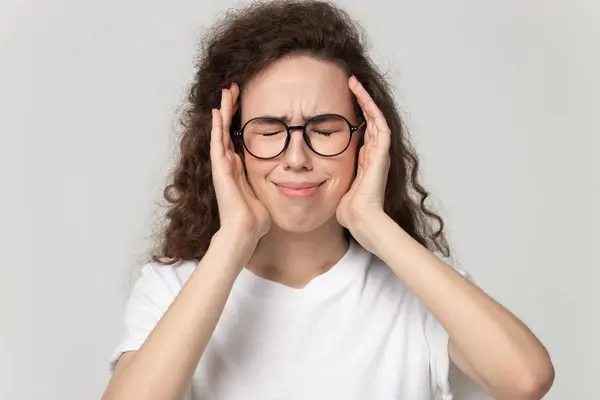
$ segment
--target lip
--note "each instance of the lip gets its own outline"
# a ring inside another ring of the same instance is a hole
[[[280,183],[275,183],[280,192],[285,196],[290,198],[294,198],[309,197],[315,195],[323,182],[318,183],[304,182],[282,182]]]

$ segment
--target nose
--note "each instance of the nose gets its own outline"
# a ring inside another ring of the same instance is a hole
[[[282,155],[282,159],[285,169],[300,170],[304,169],[307,170],[312,170],[312,159],[311,154],[312,152],[305,141],[303,135],[303,130],[299,128],[290,129],[290,142]]]

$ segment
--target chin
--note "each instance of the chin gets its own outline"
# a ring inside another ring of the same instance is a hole
[[[276,214],[272,214],[272,222],[281,230],[292,233],[305,233],[314,231],[322,226],[332,218],[324,215],[318,215],[315,213],[301,214],[296,216],[288,215],[280,215]]]

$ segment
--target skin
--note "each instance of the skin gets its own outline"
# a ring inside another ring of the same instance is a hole
[[[359,151],[357,175],[353,182],[351,174],[356,148],[355,142],[342,157],[324,159],[309,150],[298,131],[283,156],[271,161],[257,160],[246,154],[249,181],[258,200],[265,205],[275,225],[251,260],[251,269],[280,282],[300,282],[299,287],[331,265],[329,255],[334,253],[338,260],[347,247],[340,243],[341,227],[346,227],[363,247],[386,262],[389,267],[428,308],[449,332],[449,356],[459,369],[483,386],[496,399],[539,399],[549,390],[554,379],[554,369],[546,349],[530,330],[514,315],[416,241],[383,212],[383,202],[389,166],[390,130],[383,114],[356,78],[346,76],[342,70],[333,64],[301,56],[280,60],[248,84],[242,104],[242,121],[263,114],[288,115],[294,125],[303,123],[302,116],[328,112],[351,113],[352,105],[348,90],[357,98],[367,122],[364,145]],[[268,181],[288,176],[299,179],[328,179],[321,196],[307,202],[284,199]]]
[[[356,124],[351,108],[352,95],[356,97],[366,118],[364,145],[358,150],[355,143],[339,157],[324,159],[310,152],[297,131],[284,155],[275,160],[254,160],[246,153],[248,180],[245,175],[241,157],[235,153],[229,134],[231,118],[238,106],[239,88],[235,84],[223,90],[220,110],[212,109],[211,156],[213,180],[218,203],[221,228],[213,237],[207,253],[140,349],[122,354],[103,399],[181,399],[216,326],[237,276],[244,266],[270,279],[295,287],[303,287],[315,276],[331,268],[347,250],[342,227],[346,227],[363,247],[385,262],[390,268],[433,314],[450,334],[449,356],[459,369],[481,385],[495,399],[541,399],[554,382],[554,369],[546,349],[529,329],[515,316],[416,241],[383,212],[383,200],[389,165],[390,130],[382,113],[359,82],[334,65],[304,56],[295,56],[278,61],[248,83],[241,98],[243,121],[264,114],[287,114],[294,125],[303,123],[303,117],[326,112],[337,112]],[[320,194],[312,199],[292,200],[283,198],[271,184],[281,179],[325,181]],[[352,177],[356,150],[359,154],[356,179]]]
[[[360,133],[354,134],[346,152],[334,157],[322,157],[311,150],[305,143],[300,130],[294,130],[292,134],[289,146],[281,156],[271,160],[256,159],[246,152],[245,158],[248,182],[257,198],[268,210],[272,222],[270,230],[261,240],[247,267],[257,274],[269,279],[297,288],[304,287],[311,279],[332,267],[347,252],[348,245],[343,236],[343,227],[336,218],[336,209],[342,198],[348,192],[353,180],[355,157]],[[242,124],[255,117],[268,116],[279,116],[289,125],[303,125],[309,117],[327,113],[334,113],[344,116],[355,125],[359,125],[354,112],[353,95],[348,85],[348,78],[342,69],[333,63],[322,61],[306,56],[294,56],[281,59],[247,82],[241,97]],[[287,181],[323,182],[316,195],[307,198],[291,199],[281,194],[276,184]]]

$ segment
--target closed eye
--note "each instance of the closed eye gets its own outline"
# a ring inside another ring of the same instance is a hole
[[[276,135],[281,133],[281,131],[276,131],[278,132],[262,133],[258,134],[261,136],[263,136],[268,137]]]
[[[336,132],[337,131],[327,131],[313,130],[313,132],[318,133],[316,134],[328,136]]]

